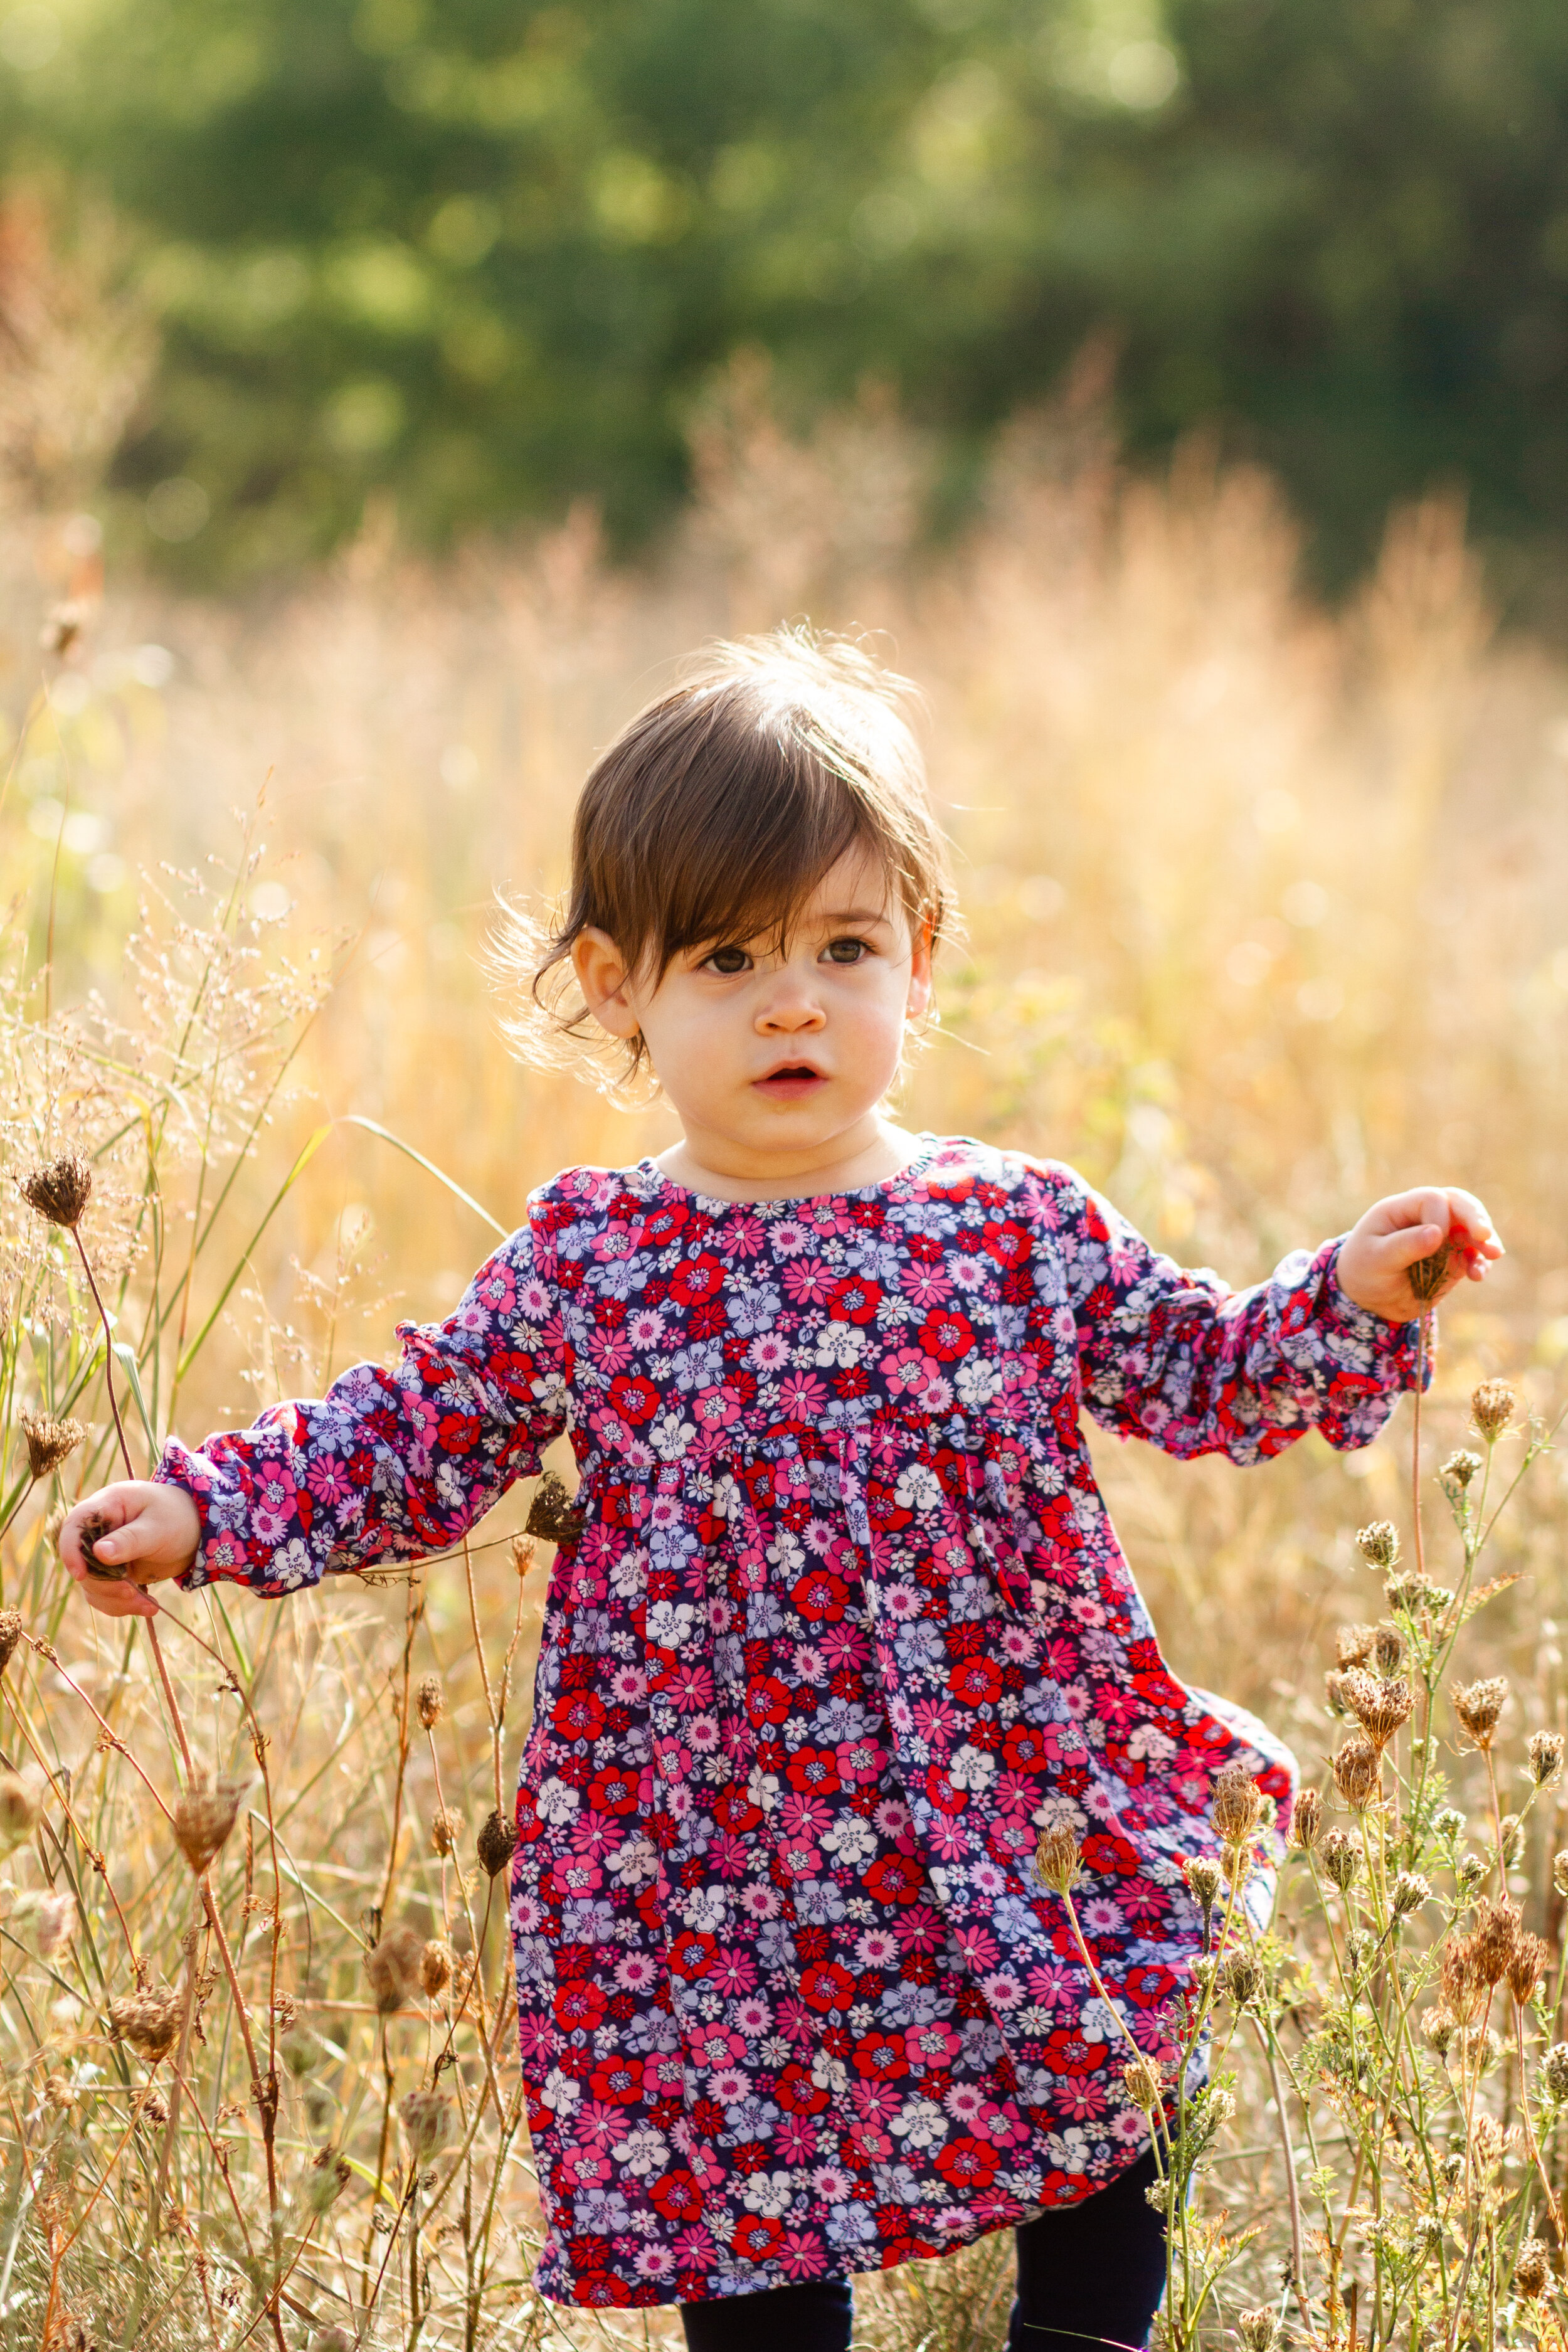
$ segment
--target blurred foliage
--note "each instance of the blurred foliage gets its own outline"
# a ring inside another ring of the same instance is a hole
[[[876,382],[936,436],[935,518],[962,506],[991,426],[1041,396],[1089,333],[1114,339],[1126,446],[1152,454],[1202,421],[1277,467],[1314,524],[1321,576],[1344,578],[1373,546],[1389,500],[1445,478],[1468,481],[1483,536],[1567,538],[1568,16],[1553,0],[25,0],[0,14],[0,114],[12,174],[101,192],[134,236],[134,276],[164,335],[164,362],[118,461],[127,511],[197,570],[244,572],[321,551],[384,489],[411,533],[428,541],[591,496],[623,545],[645,534],[685,488],[692,413],[729,357],[749,345],[773,355],[777,395],[801,420]]]

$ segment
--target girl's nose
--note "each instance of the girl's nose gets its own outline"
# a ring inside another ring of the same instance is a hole
[[[773,1032],[792,1034],[822,1027],[826,1017],[818,997],[805,975],[793,974],[787,968],[775,973],[758,1010],[755,1025],[763,1033]]]

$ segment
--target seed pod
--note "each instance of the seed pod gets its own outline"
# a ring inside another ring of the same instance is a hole
[[[47,1222],[68,1230],[75,1230],[90,1197],[93,1183],[92,1171],[86,1159],[78,1154],[68,1154],[31,1170],[20,1181],[21,1193],[29,1206]]]
[[[425,1939],[411,1927],[404,1924],[390,1930],[365,1954],[364,1966],[380,2014],[391,2015],[412,1999],[418,1985]]]
[[[1054,1824],[1042,1832],[1035,1855],[1035,1868],[1037,1874],[1046,1886],[1058,1895],[1066,1895],[1070,1893],[1078,1879],[1081,1866],[1081,1853],[1076,1834],[1063,1824]]]
[[[1341,1670],[1364,1665],[1373,1652],[1376,1639],[1376,1629],[1370,1624],[1356,1622],[1339,1626],[1336,1635],[1336,1662]]]
[[[84,1425],[73,1419],[58,1419],[43,1413],[35,1414],[25,1411],[19,1415],[27,1454],[31,1479],[36,1483],[47,1477],[66,1461],[87,1434]]]
[[[513,1535],[510,1543],[510,1550],[515,1571],[520,1580],[526,1577],[537,1557],[535,1541],[526,1534]]]
[[[1333,1779],[1342,1800],[1351,1811],[1363,1811],[1379,1793],[1381,1780],[1381,1762],[1379,1751],[1371,1739],[1358,1737],[1348,1740],[1337,1752],[1332,1760]]]
[[[1458,1858],[1456,1872],[1461,1888],[1468,1893],[1475,1890],[1488,1876],[1488,1864],[1476,1854],[1467,1853]]]
[[[432,1816],[431,1832],[432,1851],[445,1859],[452,1853],[463,1834],[466,1825],[462,1814],[454,1809],[438,1806]]]
[[[1411,1716],[1415,1705],[1411,1685],[1403,1676],[1384,1681],[1359,1668],[1344,1676],[1344,1696],[1375,1749],[1380,1754]]]
[[[23,1629],[20,1613],[15,1610],[0,1611],[0,1673],[3,1673],[22,1640]]]
[[[1546,2243],[1539,2238],[1531,2237],[1521,2242],[1515,2262],[1511,2283],[1514,2294],[1525,2300],[1538,2299],[1547,2293],[1552,2278],[1550,2252]]]
[[[1219,1981],[1220,1990],[1238,2011],[1256,2001],[1264,1990],[1264,1973],[1255,1956],[1249,1950],[1240,1949],[1230,1955],[1222,1966]]]
[[[1482,1677],[1468,1685],[1455,1684],[1451,1688],[1452,1704],[1462,1726],[1479,1750],[1489,1750],[1510,1688],[1505,1676]]]
[[[453,1970],[453,1955],[450,1948],[443,1938],[433,1938],[426,1941],[422,1950],[420,1969],[422,1989],[427,1998],[433,2000],[438,1997],[451,1980]]]
[[[1474,1424],[1485,1443],[1489,1446],[1508,1428],[1518,1404],[1516,1392],[1509,1383],[1500,1380],[1489,1380],[1480,1383],[1472,1393],[1471,1407]]]
[[[1475,2116],[1469,2134],[1469,2143],[1473,2160],[1483,2176],[1500,2165],[1508,2147],[1510,2133],[1495,2116],[1483,2112]]]
[[[1394,1882],[1390,1893],[1391,1908],[1395,1917],[1407,1916],[1430,1900],[1431,1887],[1426,1877],[1417,1873],[1406,1871],[1398,1874]]]
[[[1278,2312],[1271,2307],[1240,2311],[1237,2318],[1245,2352],[1273,2352],[1279,2340],[1281,2329]]]
[[[1334,1827],[1323,1836],[1321,1849],[1325,1874],[1342,1893],[1348,1892],[1359,1874],[1363,1861],[1360,1843],[1345,1831]]]
[[[1495,1987],[1507,1973],[1521,1937],[1521,1915],[1516,1906],[1505,1899],[1487,1902],[1480,1906],[1479,1923],[1468,1940],[1478,1976],[1484,1984]]]
[[[63,2074],[52,2073],[44,2081],[44,2096],[47,2105],[56,2112],[68,2112],[74,2104],[76,2095],[72,2084]]]
[[[26,1842],[35,1832],[41,1810],[40,1798],[36,1787],[14,1772],[0,1771],[0,1854],[8,1854]]]
[[[433,2090],[416,2090],[405,2095],[399,2104],[399,2116],[413,2155],[417,2163],[426,2162],[447,2143],[451,2132],[453,2102],[446,2094]]]
[[[329,2147],[321,2149],[314,2158],[306,2183],[306,2200],[311,2211],[319,2216],[326,2212],[348,2186],[352,2178],[352,2168],[335,2148]]]
[[[1323,1801],[1321,1793],[1314,1789],[1303,1789],[1297,1796],[1291,1818],[1290,1843],[1302,1852],[1310,1852],[1317,1845],[1322,1831]]]
[[[1385,1571],[1392,1570],[1399,1557],[1400,1540],[1397,1528],[1389,1521],[1375,1521],[1359,1530],[1354,1538],[1357,1547],[1369,1565]]]
[[[248,1774],[220,1774],[210,1784],[205,1774],[198,1774],[177,1800],[174,1811],[174,1839],[193,1873],[199,1879],[208,1869],[234,1830],[241,1804],[253,1780]]]
[[[78,1527],[78,1540],[83,1559],[89,1574],[101,1580],[111,1581],[125,1581],[130,1570],[124,1563],[105,1561],[96,1549],[104,1537],[115,1531],[114,1524],[103,1512],[94,1511],[86,1515]]]
[[[1451,1453],[1441,1465],[1439,1477],[1446,1490],[1453,1496],[1462,1496],[1483,1468],[1482,1457],[1468,1450],[1461,1449]]]
[[[1424,2012],[1420,2021],[1424,2036],[1439,2059],[1446,2058],[1458,2028],[1456,2019],[1446,2007],[1436,2006]]]
[[[552,1472],[545,1471],[534,1493],[526,1519],[524,1533],[559,1545],[574,1543],[583,1532],[584,1519],[561,1479]]]
[[[1339,1669],[1328,1669],[1324,1676],[1325,1706],[1331,1716],[1342,1717],[1348,1712],[1348,1703],[1343,1694],[1344,1672]]]
[[[1505,1867],[1510,1867],[1517,1863],[1523,1850],[1524,1837],[1522,1822],[1519,1814],[1510,1812],[1502,1816],[1500,1824],[1499,1853]]]
[[[1558,1895],[1568,1897],[1568,1849],[1554,1854],[1552,1864],[1552,1881],[1554,1889]]]
[[[1568,2043],[1556,2042],[1546,2051],[1540,2063],[1540,2078],[1553,2099],[1560,2103],[1568,2099]]]
[[[439,1675],[433,1672],[422,1676],[416,1692],[416,1703],[419,1722],[427,1731],[433,1729],[444,1716],[446,1707],[443,1687]]]
[[[1205,1915],[1212,1911],[1218,1898],[1223,1882],[1220,1865],[1212,1856],[1201,1855],[1187,1859],[1182,1865],[1183,1873],[1191,1894]]]
[[[1378,1675],[1387,1682],[1397,1675],[1404,1659],[1405,1648],[1405,1637],[1394,1624],[1385,1622],[1377,1628],[1373,1651],[1373,1662]]]
[[[1149,2115],[1161,2104],[1162,2082],[1159,2067],[1148,2058],[1140,2057],[1124,2065],[1121,2074],[1122,2086],[1131,2104]]]
[[[1510,1990],[1517,2006],[1522,2009],[1533,1999],[1550,1958],[1550,1949],[1542,1937],[1525,1931],[1520,1935],[1508,1961],[1506,1973]]]
[[[477,1838],[477,1857],[489,1878],[494,1879],[508,1867],[518,1843],[518,1834],[513,1822],[498,1810],[492,1810],[481,1826]]]
[[[171,2053],[178,2039],[183,2011],[179,1994],[166,1989],[142,1991],[110,2001],[109,2021],[113,2037],[129,2044],[147,2064],[155,2065]]]
[[[1448,1269],[1452,1255],[1449,1244],[1446,1240],[1431,1254],[1419,1259],[1406,1268],[1406,1277],[1413,1294],[1423,1307],[1429,1307],[1441,1289]]]
[[[1531,1737],[1528,1747],[1529,1762],[1532,1780],[1538,1789],[1551,1788],[1560,1778],[1563,1768],[1564,1740],[1563,1734],[1539,1731]]]
[[[1262,1800],[1258,1782],[1243,1764],[1227,1764],[1215,1778],[1213,1790],[1212,1814],[1215,1830],[1224,1844],[1240,1847],[1249,1840],[1258,1822]]]

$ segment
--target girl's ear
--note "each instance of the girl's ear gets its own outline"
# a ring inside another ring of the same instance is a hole
[[[930,1009],[933,989],[931,928],[929,920],[921,924],[912,945],[910,979],[905,1014],[913,1021],[923,1017]]]
[[[641,1023],[630,1002],[628,977],[619,950],[605,932],[588,926],[573,941],[571,955],[574,972],[590,1013],[607,1032],[628,1041],[638,1034]]]

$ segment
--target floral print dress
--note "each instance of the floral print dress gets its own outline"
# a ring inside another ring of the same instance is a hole
[[[1206,1818],[1215,1772],[1239,1757],[1289,1805],[1289,1755],[1182,1685],[1166,1667],[1095,1484],[1079,1414],[1179,1454],[1260,1461],[1314,1426],[1340,1448],[1368,1443],[1415,1374],[1415,1332],[1357,1309],[1336,1286],[1336,1244],[1288,1258],[1268,1283],[1238,1295],[1157,1255],[1068,1170],[963,1139],[928,1139],[900,1176],[850,1194],[747,1204],[695,1196],[655,1167],[572,1170],[543,1187],[447,1322],[403,1328],[400,1361],[346,1372],[321,1402],[273,1406],[247,1431],[167,1450],[158,1474],[193,1495],[204,1530],[189,1586],[229,1579],[265,1595],[451,1544],[568,1429],[579,1467],[582,1532],[556,1554],[518,1800],[511,1905],[523,2075],[548,2230],[537,2283],[553,2299],[603,2306],[704,2299],[898,2264],[1084,2197],[1139,2156],[1147,2125],[1119,2094],[1118,2035],[1030,1859],[1045,1824],[1067,1822],[1084,1846],[1080,1916],[1105,1986],[1142,2048],[1162,2053],[1201,1933],[1180,1864],[1214,1843]]]

